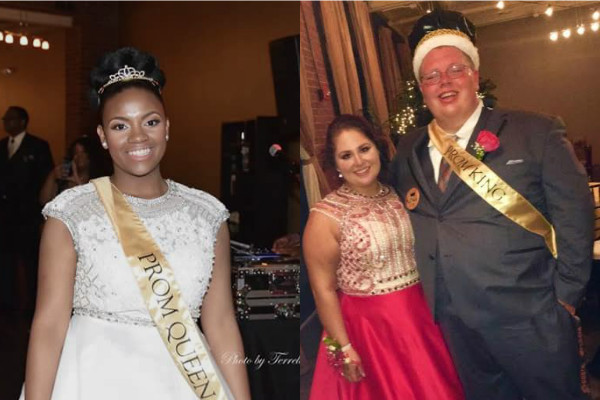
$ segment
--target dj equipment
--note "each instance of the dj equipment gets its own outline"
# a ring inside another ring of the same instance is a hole
[[[232,278],[236,312],[238,319],[246,319],[253,320],[285,318],[283,319],[299,318],[300,307],[299,286],[299,275],[300,267],[298,259],[287,258],[272,252],[256,250],[247,245],[233,241],[232,245],[233,255],[233,274]]]

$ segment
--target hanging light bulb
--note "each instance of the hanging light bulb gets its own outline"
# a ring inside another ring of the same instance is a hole
[[[22,35],[19,40],[19,44],[22,46],[27,46],[28,44],[28,39],[26,35]]]
[[[432,12],[430,8],[427,8],[426,11],[427,15],[428,14]]]
[[[600,27],[600,23],[599,22],[595,22],[591,24],[590,27],[592,31],[596,32],[598,31]]]
[[[544,13],[549,17],[551,17],[553,14],[553,7],[549,5],[548,5]]]
[[[570,37],[571,35],[571,29],[567,28],[569,29],[565,29],[562,31],[562,35],[565,39]]]
[[[11,44],[14,43],[14,38],[12,34],[11,33],[7,33],[5,37],[5,41],[7,44]]]
[[[504,9],[505,5],[504,1],[498,1],[496,5],[496,9],[497,8],[501,10]]]
[[[584,25],[580,25],[577,29],[577,32],[579,35],[583,35],[585,33],[585,29]]]
[[[600,19],[600,11],[597,10],[596,9],[592,15],[592,19],[597,21],[598,20]]]
[[[555,41],[557,41],[559,36],[558,32],[556,31],[552,31],[554,32],[551,32],[549,36],[550,40]]]
[[[4,33],[0,31],[0,41],[4,41]]]
[[[44,50],[49,50],[50,46],[48,41],[44,40],[41,45],[41,48]]]
[[[41,46],[41,40],[38,38],[34,38],[33,43],[32,43],[34,48],[40,48]]]

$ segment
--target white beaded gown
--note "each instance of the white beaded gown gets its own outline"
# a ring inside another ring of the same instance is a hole
[[[60,219],[68,228],[74,241],[77,258],[73,303],[73,312],[62,351],[52,396],[52,400],[80,400],[157,399],[197,400],[196,396],[180,373],[165,347],[143,301],[142,296],[107,215],[93,185],[89,183],[68,190],[46,205],[43,211],[44,216]],[[208,288],[212,272],[217,231],[228,216],[226,208],[212,195],[168,180],[168,190],[162,197],[149,200],[126,196],[128,202],[139,216],[171,265],[183,296],[194,319],[199,319],[201,305]]]

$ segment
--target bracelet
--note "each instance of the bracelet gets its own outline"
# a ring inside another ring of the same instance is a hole
[[[340,350],[343,352],[345,352],[349,350],[351,347],[352,349],[352,345],[349,341],[346,345],[342,346],[341,346]]]

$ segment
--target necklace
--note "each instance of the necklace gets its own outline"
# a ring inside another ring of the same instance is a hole
[[[378,190],[376,194],[372,195],[367,195],[359,192],[352,188],[348,185],[345,182],[340,189],[341,192],[353,195],[359,197],[367,199],[372,199],[379,198],[387,194],[388,190],[386,186],[382,185],[379,181],[378,184]]]

